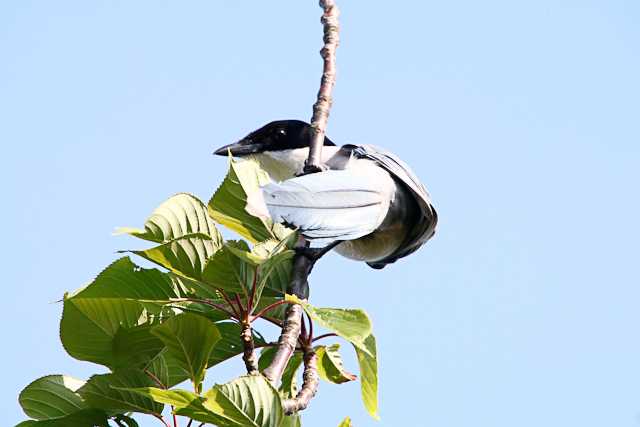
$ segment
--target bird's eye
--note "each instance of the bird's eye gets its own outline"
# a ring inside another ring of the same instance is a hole
[[[278,128],[277,133],[280,136],[284,136],[286,135],[286,131],[283,129],[279,129]]]

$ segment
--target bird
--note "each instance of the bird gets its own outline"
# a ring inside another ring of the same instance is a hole
[[[312,129],[310,123],[291,119],[273,121],[250,133],[238,141],[217,149],[213,154],[256,161],[271,177],[272,182],[262,187],[258,195],[249,196],[247,210],[261,216],[269,216],[273,221],[296,227],[313,248],[324,248],[323,254],[331,249],[349,259],[366,262],[371,268],[380,269],[413,253],[434,235],[438,218],[429,193],[408,165],[392,153],[373,145],[361,144],[346,144],[339,147],[325,135],[322,152],[323,171],[306,175],[302,173],[308,155]]]

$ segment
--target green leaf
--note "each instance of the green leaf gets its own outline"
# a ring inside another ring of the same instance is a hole
[[[374,419],[379,420],[378,409],[378,383],[377,360],[376,340],[372,333],[365,340],[366,352],[354,345],[360,369],[361,391],[362,398],[364,405],[368,412]]]
[[[244,241],[229,241],[209,259],[202,274],[203,280],[213,286],[230,292],[247,295],[247,288],[252,282],[255,269],[238,255],[239,251],[249,252],[249,248]]]
[[[77,391],[91,407],[101,409],[111,413],[115,412],[119,413],[131,411],[152,414],[161,414],[163,406],[150,399],[127,390],[132,388],[149,387],[154,384],[150,377],[141,371],[137,370],[123,370],[116,373],[92,376],[87,383]]]
[[[162,310],[162,303],[184,296],[184,290],[180,283],[167,274],[154,269],[142,269],[125,257],[116,261],[108,267],[89,285],[72,295],[65,297],[60,335],[65,350],[74,358],[104,365],[113,369],[131,364],[138,366],[150,361],[162,348],[148,332],[148,325],[158,323],[161,315],[173,315],[172,311]]]
[[[183,313],[168,320],[153,329],[152,333],[158,337],[166,346],[168,352],[188,374],[196,389],[199,390],[204,377],[208,360],[214,345],[221,337],[215,324],[204,317],[189,313]]]
[[[169,388],[176,384],[170,383],[170,374],[168,364],[166,358],[167,351],[166,348],[148,364],[144,370],[144,371],[152,380],[156,385],[165,388]],[[179,381],[180,382],[187,378],[186,376]]]
[[[257,163],[253,161],[236,161],[230,158],[230,167],[226,177],[209,202],[208,206],[210,216],[217,222],[236,232],[252,242],[257,242],[278,237],[278,232],[274,230],[283,226],[275,227],[270,219],[256,217],[246,211],[247,201],[247,195],[261,191],[260,187],[269,183],[270,179],[267,173],[260,169]]]
[[[96,363],[115,368],[123,358],[122,354],[117,355],[114,346],[115,337],[122,328],[129,328],[145,323],[147,319],[144,307],[135,301],[110,298],[73,298],[64,301],[63,316],[61,322],[61,341],[66,351],[73,357],[77,359]]]
[[[205,407],[205,399],[194,393],[184,390],[167,390],[151,387],[143,388],[129,389],[128,391],[153,400],[156,402],[173,406],[175,414],[185,416],[197,421],[209,423],[224,427],[228,426],[234,426],[237,424],[230,424],[229,420],[213,412]]]
[[[128,416],[124,415],[119,415],[114,418],[116,424],[117,422],[119,426],[126,427],[139,427],[139,424],[132,418]]]
[[[352,427],[352,425],[350,417],[346,417],[340,424],[338,427]]]
[[[85,427],[90,426],[109,427],[107,416],[103,411],[95,409],[85,409],[60,418],[55,419],[35,421],[30,420],[19,423],[16,427]]]
[[[93,282],[84,288],[68,296],[67,298],[114,298],[156,301],[165,301],[176,298],[184,297],[184,289],[182,289],[181,284],[168,274],[155,269],[148,269],[142,268],[133,263],[129,257],[124,257],[115,261],[100,273]]]
[[[169,270],[177,275],[196,280],[201,280],[203,271],[207,260],[210,257],[220,248],[221,244],[213,240],[209,236],[189,234],[175,239],[150,249],[130,251]]]
[[[297,394],[296,374],[303,362],[303,357],[302,353],[297,351],[292,354],[284,370],[282,376],[279,390],[282,394],[284,398],[294,398]],[[270,365],[277,350],[275,347],[269,347],[262,350],[259,361],[259,370],[262,371]]]
[[[365,339],[371,334],[371,323],[368,316],[363,310],[357,309],[316,308],[307,302],[291,295],[286,295],[286,300],[296,304],[300,304],[311,318],[325,328],[330,330],[348,341],[361,350],[368,353],[369,351],[365,343]]]
[[[38,379],[29,384],[19,395],[19,402],[26,414],[31,417],[37,420],[45,420],[63,417],[75,413],[88,407],[76,391],[85,384],[85,382],[68,376],[60,375],[50,375]]]
[[[132,328],[119,328],[112,341],[114,359],[113,368],[143,368],[165,348],[164,343],[151,333],[154,326],[148,325],[144,325]]]
[[[280,427],[284,416],[279,395],[271,385],[263,376],[244,376],[223,385],[216,385],[202,397],[185,390],[164,390],[152,387],[127,390],[158,402],[174,406],[176,414],[190,417],[198,421],[212,423],[221,427]]]
[[[126,233],[147,240],[159,243],[164,243],[189,234],[201,234],[208,235],[218,246],[223,242],[213,220],[208,215],[206,206],[195,196],[185,193],[179,193],[162,203],[145,222],[144,230],[129,228],[120,228],[115,231],[119,233]]]
[[[285,416],[283,422],[280,426],[281,427],[302,427],[301,415],[297,413],[296,414]]]
[[[319,346],[315,349],[318,360],[318,373],[320,377],[326,381],[338,384],[356,380],[356,376],[346,371],[341,357],[339,353],[340,344],[334,344],[327,347],[323,346]]]
[[[263,377],[259,375],[243,376],[223,385],[216,385],[205,394],[205,407],[233,422],[230,426],[244,426],[267,427],[280,426],[283,420],[284,415],[280,396],[270,383]]]

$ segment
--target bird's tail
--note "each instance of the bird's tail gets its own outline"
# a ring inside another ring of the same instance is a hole
[[[353,240],[368,234],[375,230],[381,223],[388,207],[383,196],[382,189],[375,187],[376,180],[364,175],[357,174],[347,170],[329,171],[293,178],[280,183],[271,183],[262,188],[262,192],[249,196],[247,210],[254,215],[264,216],[268,214],[275,222],[285,223],[299,228],[302,234],[316,246],[324,246],[336,240]]]

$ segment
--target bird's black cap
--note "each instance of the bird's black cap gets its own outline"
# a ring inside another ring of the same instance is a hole
[[[228,152],[237,157],[269,151],[277,151],[308,147],[309,145],[311,133],[311,127],[308,123],[298,120],[280,120],[271,122],[260,128],[252,132],[237,142],[222,147],[216,150],[213,154],[226,156]],[[324,145],[334,146],[335,144],[325,136]]]

